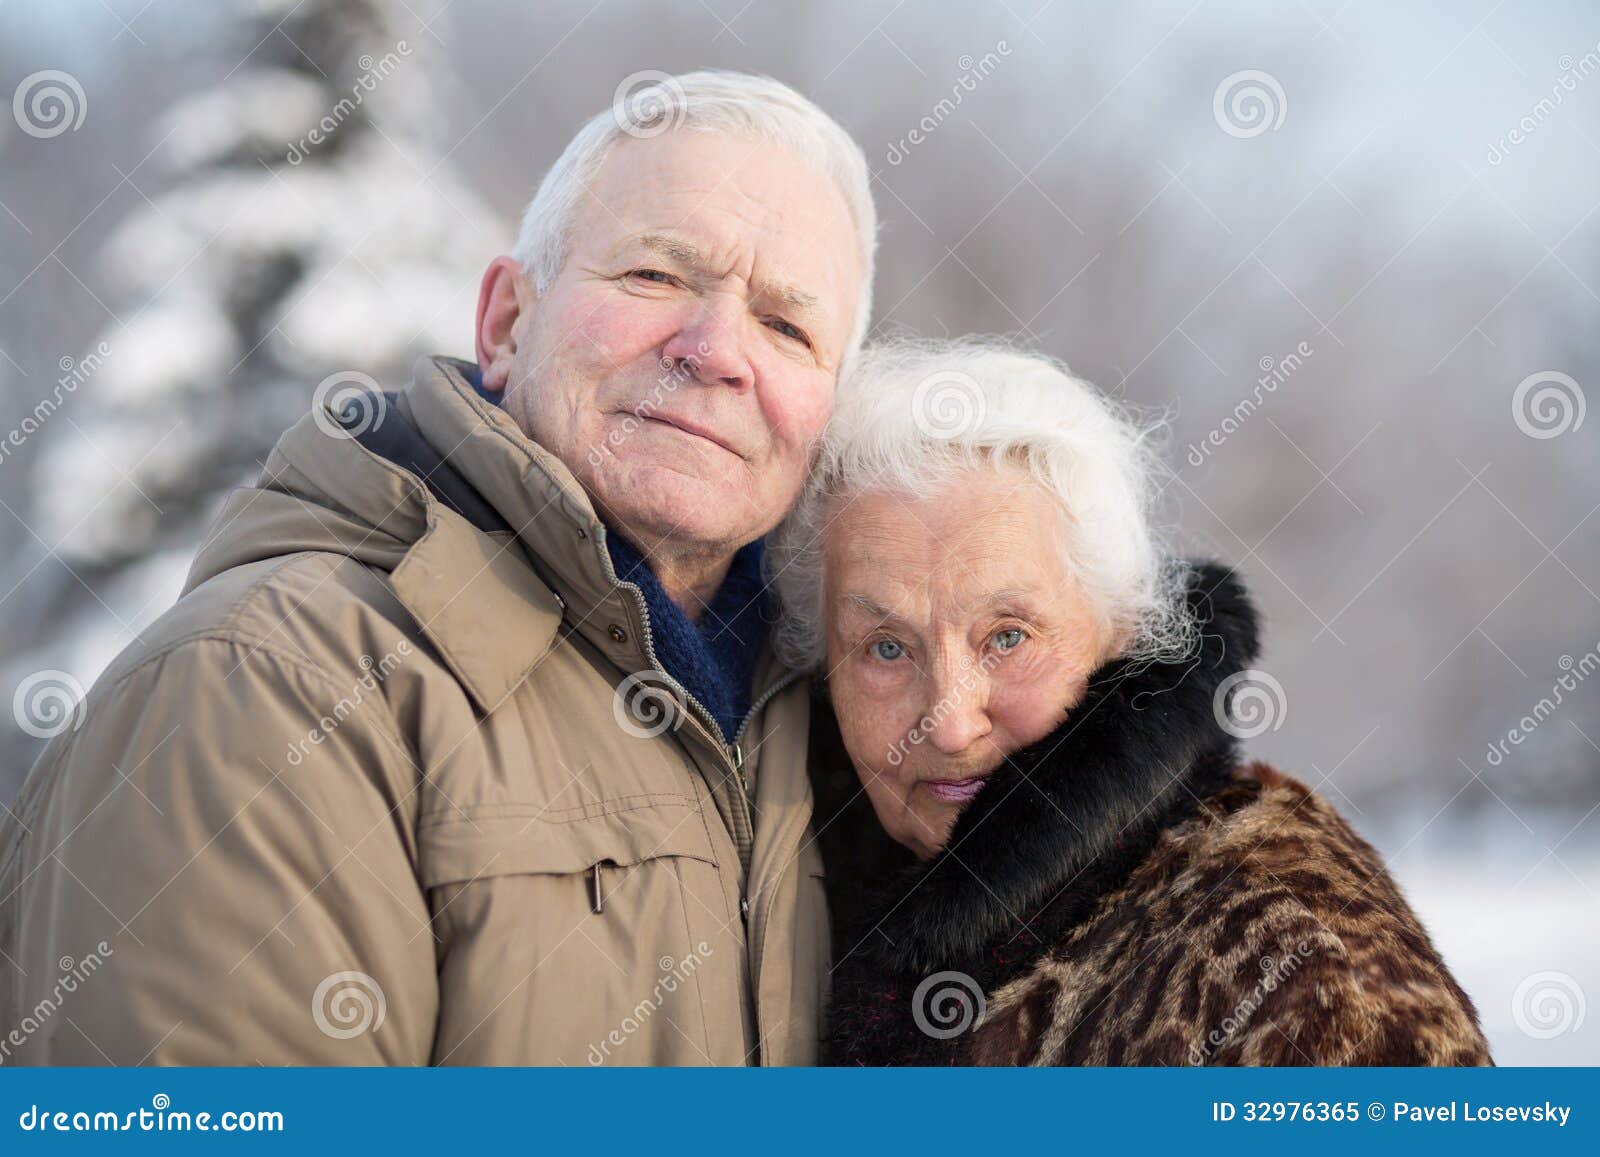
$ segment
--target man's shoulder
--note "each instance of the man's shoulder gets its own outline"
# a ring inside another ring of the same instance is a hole
[[[424,647],[419,630],[381,573],[349,557],[322,551],[303,551],[239,565],[214,576],[187,592],[116,657],[97,682],[102,688],[114,686],[136,671],[173,654],[222,646],[239,650],[241,662],[256,659],[299,665],[333,677],[378,661],[386,650]]]

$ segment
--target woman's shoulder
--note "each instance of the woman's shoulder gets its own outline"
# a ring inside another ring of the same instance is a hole
[[[1356,876],[1362,886],[1376,876],[1388,876],[1380,855],[1325,797],[1298,778],[1259,760],[1238,766],[1226,784],[1199,801],[1194,817],[1169,832],[1169,843],[1194,859],[1238,859],[1241,869],[1295,871],[1316,863],[1335,877]],[[1303,883],[1315,882],[1300,876]]]
[[[1258,760],[1238,767],[1221,787],[1199,800],[1192,816],[1167,831],[1129,884],[1134,890],[1156,884],[1183,903],[1202,902],[1206,910],[1234,913],[1218,932],[1237,935],[1248,926],[1307,926],[1339,936],[1365,937],[1375,932],[1374,921],[1420,932],[1420,925],[1381,857],[1326,798],[1299,779]]]
[[[1257,993],[1262,1022],[1278,1026],[1250,1043],[1271,1050],[1283,1048],[1279,1028],[1311,1053],[1298,1061],[1291,1050],[1282,1063],[1481,1063],[1488,1058],[1472,1003],[1446,966],[1382,858],[1326,798],[1297,778],[1256,761],[1238,768],[1227,783],[1201,801],[1195,815],[1169,831],[1129,883],[1125,900],[1158,906],[1193,948],[1215,960],[1241,984]],[[1327,1001],[1342,1006],[1332,1018]],[[1248,1055],[1247,1035],[1237,1042]],[[1244,1055],[1242,1063],[1263,1063]]]
[[[1294,777],[1258,762],[1223,773],[1160,838],[1120,887],[1102,898],[1092,916],[1055,941],[1027,973],[993,993],[971,1056],[982,1063],[1304,1065],[1453,1065],[1490,1063],[1472,1003],[1449,973],[1378,855],[1324,797]]]

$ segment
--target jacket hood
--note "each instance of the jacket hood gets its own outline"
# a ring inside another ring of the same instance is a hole
[[[288,429],[274,446],[256,483],[231,492],[194,558],[183,593],[234,567],[305,551],[336,553],[391,572],[428,531],[433,496],[418,480],[363,446],[356,432],[410,426],[412,405],[405,394],[363,394],[343,397],[343,410],[317,407]],[[438,369],[448,373],[451,364],[441,358]],[[347,423],[359,411],[360,420],[353,428]]]
[[[994,938],[1073,888],[1093,888],[1099,863],[1154,835],[1230,775],[1237,761],[1236,739],[1223,727],[1233,687],[1258,654],[1258,617],[1244,587],[1232,571],[1212,562],[1187,567],[1184,597],[1199,629],[1197,644],[1182,661],[1110,661],[1091,676],[1084,697],[1054,733],[1008,758],[956,820],[946,849],[928,861],[908,864],[908,852],[864,903],[865,925],[850,932],[862,949],[893,971],[922,972],[975,959]]]
[[[196,554],[183,593],[232,568],[309,551],[341,555],[388,573],[391,588],[483,712],[491,711],[531,670],[555,640],[567,605],[594,624],[633,619],[605,555],[605,529],[575,478],[559,460],[523,435],[507,414],[480,398],[465,378],[466,363],[442,357],[418,359],[412,380],[402,392],[341,397],[342,408],[317,407],[281,436],[256,484],[231,493]],[[632,639],[626,647],[601,637],[606,652],[626,669],[648,664]],[[448,470],[455,486],[440,489],[433,467]]]

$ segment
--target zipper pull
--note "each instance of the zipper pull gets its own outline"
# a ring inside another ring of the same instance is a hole
[[[739,777],[740,784],[747,796],[749,792],[749,783],[748,778],[743,769],[744,759],[742,749],[739,743],[735,742],[729,745],[729,754],[734,767]]]
[[[603,910],[604,897],[602,889],[601,868],[600,861],[592,864],[591,875],[591,906],[593,914],[600,914]]]
[[[745,896],[740,896],[739,909],[741,918],[744,923],[748,924],[750,907],[748,898]]]

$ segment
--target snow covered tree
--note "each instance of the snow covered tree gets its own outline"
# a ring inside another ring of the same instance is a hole
[[[139,628],[170,606],[205,527],[228,490],[254,478],[278,434],[307,411],[319,380],[354,370],[392,387],[402,382],[420,353],[468,351],[478,274],[506,239],[505,228],[448,165],[438,110],[448,68],[431,34],[401,0],[244,0],[238,39],[218,60],[245,60],[218,83],[182,98],[152,130],[154,154],[139,175],[161,172],[164,190],[131,212],[108,238],[97,288],[119,317],[72,367],[78,401],[52,422],[34,475],[32,524],[65,565],[40,569],[54,588],[39,595],[41,633],[6,663],[7,688],[44,669],[60,670],[86,687]],[[0,799],[10,798],[37,745],[20,735],[0,778]]]

